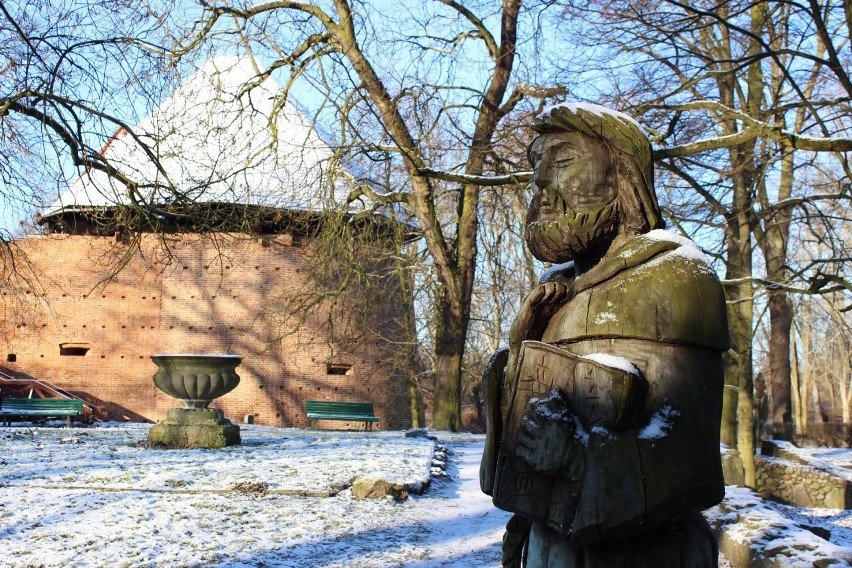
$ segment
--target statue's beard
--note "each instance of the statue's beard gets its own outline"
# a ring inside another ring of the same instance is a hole
[[[552,220],[527,220],[525,235],[526,241],[533,255],[538,259],[545,262],[560,263],[574,259],[612,237],[618,226],[619,208],[617,200],[594,210],[583,212],[577,212],[565,205],[565,213],[559,218]]]

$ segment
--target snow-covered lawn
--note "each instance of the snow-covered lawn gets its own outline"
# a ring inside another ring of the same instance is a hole
[[[434,443],[426,439],[406,438],[399,433],[362,434],[349,432],[309,431],[251,426],[241,426],[242,444],[218,450],[191,449],[171,450],[139,447],[137,442],[145,440],[150,424],[111,425],[106,427],[83,429],[45,428],[18,428],[0,429],[0,450],[14,460],[0,478],[0,482],[12,486],[85,489],[199,492],[226,491],[241,482],[268,483],[271,492],[303,492],[309,494],[326,493],[337,483],[368,472],[364,470],[374,467],[406,482],[414,482],[428,477]]]
[[[97,428],[0,428],[0,565],[14,567],[62,566],[133,567],[221,566],[270,567],[334,566],[359,567],[499,567],[501,536],[510,514],[497,510],[478,488],[478,466],[483,447],[483,436],[437,433],[439,444],[449,448],[448,477],[435,477],[427,491],[403,501],[355,499],[349,490],[338,491],[342,482],[378,471],[382,476],[415,487],[434,471],[435,443],[425,438],[406,438],[403,433],[314,431],[242,425],[243,445],[222,450],[168,450],[140,447],[150,424],[107,425]],[[745,489],[729,487],[725,503],[707,512],[709,517],[736,527],[734,533],[771,549],[792,539],[800,559],[821,560],[852,555],[852,511],[805,509],[764,502]],[[816,537],[805,525],[831,531],[831,544]],[[819,565],[844,566],[839,562]]]
[[[347,489],[332,497],[306,496],[333,493],[337,482],[379,471],[383,477],[415,485],[429,476],[432,465],[434,442],[393,432],[353,433],[242,426],[243,445],[218,451],[146,449],[135,444],[146,437],[148,425],[126,425],[81,429],[0,427],[0,564],[13,567],[38,566],[266,566],[285,567],[324,566],[499,566],[501,536],[509,514],[496,510],[478,488],[478,464],[482,450],[482,436],[446,435],[441,442],[452,450],[447,479],[436,479],[426,493],[404,501],[355,499]],[[255,496],[231,490],[248,484],[269,484],[267,493]]]

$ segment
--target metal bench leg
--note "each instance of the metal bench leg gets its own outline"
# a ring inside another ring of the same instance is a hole
[[[67,428],[71,428],[72,424],[72,417],[70,416],[66,416],[66,426]]]

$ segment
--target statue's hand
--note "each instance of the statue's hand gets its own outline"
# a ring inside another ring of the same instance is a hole
[[[533,469],[545,473],[552,473],[569,463],[584,460],[588,436],[579,420],[571,410],[567,396],[559,389],[553,389],[546,398],[530,399],[527,412],[523,418],[517,441],[516,454]]]
[[[553,313],[569,299],[569,289],[565,283],[556,281],[540,284],[530,292],[524,300],[520,308],[516,319],[510,328],[509,337],[510,349],[516,354],[523,340],[536,340],[540,339]]]

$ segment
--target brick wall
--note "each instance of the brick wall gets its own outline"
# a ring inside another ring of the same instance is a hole
[[[252,413],[259,424],[307,427],[303,402],[308,399],[374,402],[384,430],[409,427],[405,355],[392,341],[404,336],[400,324],[404,308],[390,279],[381,298],[367,310],[364,327],[349,308],[357,304],[350,295],[327,301],[297,328],[286,309],[294,300],[313,301],[321,288],[312,277],[306,259],[313,244],[284,234],[258,239],[235,236],[170,235],[164,246],[154,235],[144,235],[137,251],[112,237],[49,235],[18,240],[18,274],[6,278],[1,291],[3,318],[0,330],[0,366],[11,374],[46,379],[96,404],[103,419],[159,421],[178,402],[155,388],[151,380],[156,368],[149,356],[158,353],[236,353],[243,357],[238,388],[211,404],[238,421]],[[329,374],[329,364],[341,364],[346,374]],[[360,424],[331,423],[331,427],[356,427]],[[329,330],[333,328],[339,338],[329,343]],[[60,344],[73,348],[60,355]],[[124,268],[109,279],[117,264]]]

